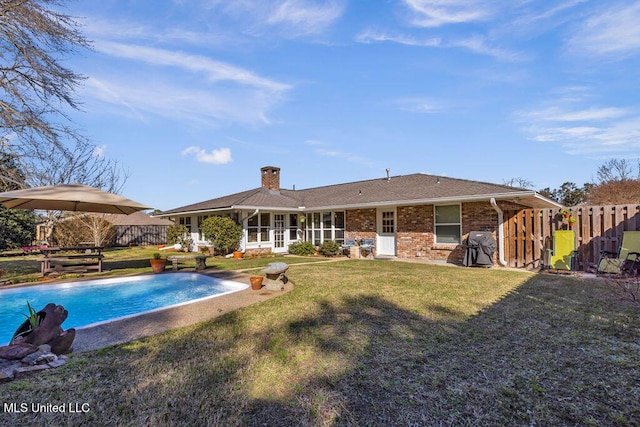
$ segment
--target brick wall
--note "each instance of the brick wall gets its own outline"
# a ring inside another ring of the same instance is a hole
[[[464,254],[464,247],[460,245],[435,244],[434,227],[434,205],[418,205],[412,206],[398,207],[396,221],[397,257],[402,258],[421,258],[429,260],[437,260],[458,263],[462,262]],[[479,202],[463,203],[461,208],[462,224],[462,238],[463,244],[470,231],[492,231],[495,239],[497,238],[498,214],[488,201]],[[346,216],[346,237],[358,239],[376,236],[376,208],[368,209],[348,210]],[[497,204],[504,210],[513,205],[500,202]],[[494,261],[497,261],[497,252],[494,257]]]
[[[376,238],[376,211],[375,207],[370,209],[362,209],[348,210],[346,213],[346,220],[345,229],[346,238],[353,238],[357,240],[368,238]]]

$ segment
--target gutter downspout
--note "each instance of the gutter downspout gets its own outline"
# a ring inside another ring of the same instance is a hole
[[[255,216],[259,213],[260,209],[256,208],[255,211],[246,217],[245,218],[241,218],[241,224],[243,228],[243,240],[241,250],[244,254],[246,251],[246,238],[244,234],[244,222],[249,219]]]
[[[491,204],[498,214],[498,248],[499,262],[503,267],[507,267],[507,263],[504,258],[504,223],[503,212],[497,204],[495,198],[491,197],[490,202]]]

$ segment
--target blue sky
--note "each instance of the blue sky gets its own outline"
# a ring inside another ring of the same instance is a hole
[[[532,181],[535,189],[559,187],[565,180],[581,184],[594,180],[598,166],[612,158],[638,159],[640,152],[640,60],[640,1],[536,0],[150,0],[70,2],[66,12],[77,17],[95,49],[72,58],[68,65],[88,78],[78,93],[83,109],[72,118],[104,155],[117,160],[131,173],[122,193],[130,198],[164,210],[260,186],[261,166],[272,165],[281,167],[281,185],[286,188],[304,188],[383,177],[388,167],[393,175],[423,173],[498,183],[518,177]]]

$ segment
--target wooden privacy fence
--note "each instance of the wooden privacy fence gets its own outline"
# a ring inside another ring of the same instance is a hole
[[[572,228],[576,235],[576,247],[578,251],[578,270],[590,270],[598,261],[602,250],[617,252],[621,243],[624,230],[640,231],[640,205],[606,205],[604,206],[577,206],[569,208],[576,221]],[[569,225],[560,213],[561,209],[528,209],[517,211],[505,211],[505,259],[510,267],[514,267],[534,269],[539,268],[545,263],[547,255],[547,249],[552,247],[553,231],[561,229],[568,229]]]
[[[167,244],[167,234],[168,226],[162,225],[115,225],[116,235],[112,245],[115,246],[127,246],[132,244],[141,246],[148,245],[152,245]]]

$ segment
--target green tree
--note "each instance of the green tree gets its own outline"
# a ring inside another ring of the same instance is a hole
[[[565,206],[575,206],[585,202],[587,191],[594,184],[585,183],[582,187],[578,187],[574,182],[564,182],[559,189],[552,189],[548,187],[538,191],[542,195],[558,202]]]
[[[184,225],[180,224],[174,224],[169,226],[167,230],[167,242],[171,245],[180,244],[184,251],[189,251],[193,244],[193,240],[190,233],[188,228]]]
[[[210,242],[216,252],[223,254],[227,254],[236,249],[242,236],[242,227],[229,217],[212,216],[204,220],[201,225],[201,229],[206,240]]]
[[[0,250],[12,249],[31,244],[35,236],[35,228],[36,218],[32,211],[17,209],[7,209],[0,205]],[[15,177],[15,181],[4,181],[0,180],[0,192],[9,191],[17,189],[21,187],[20,182],[24,182],[24,177],[17,165],[14,157],[6,153],[0,153],[0,176],[5,172]]]

